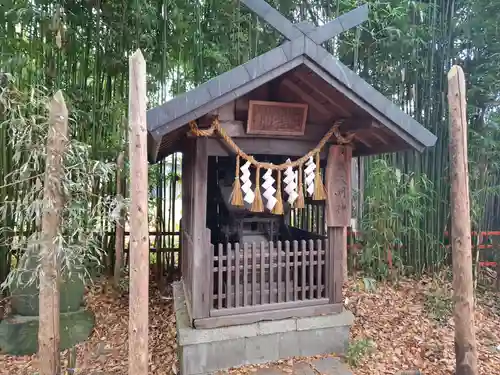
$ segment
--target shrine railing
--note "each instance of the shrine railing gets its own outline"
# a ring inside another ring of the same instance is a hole
[[[213,288],[210,304],[211,304],[210,316],[219,316],[252,312],[320,305],[329,303],[326,290],[329,278],[329,270],[326,266],[329,262],[328,239],[319,240],[284,242],[263,242],[259,244],[219,244],[214,247],[212,274]]]

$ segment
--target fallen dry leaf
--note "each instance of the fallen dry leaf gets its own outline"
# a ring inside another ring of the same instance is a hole
[[[420,280],[400,280],[397,285],[386,283],[379,284],[374,291],[368,292],[356,287],[360,285],[359,280],[350,280],[344,291],[348,307],[357,316],[351,331],[351,342],[369,338],[374,344],[373,349],[361,359],[359,366],[351,370],[356,375],[390,375],[420,370],[422,374],[451,375],[454,367],[453,322],[451,318],[441,325],[431,318],[424,307],[426,293],[436,282],[427,277]],[[86,292],[86,304],[96,315],[96,326],[88,341],[77,346],[77,366],[80,374],[90,374],[99,371],[108,375],[125,375],[129,372],[127,366],[128,350],[127,340],[128,332],[128,295],[118,295],[110,288],[107,280],[99,280]],[[150,375],[176,375],[178,371],[175,318],[170,288],[161,295],[151,275],[149,321]],[[500,341],[500,303],[498,297],[491,293],[479,296],[476,311],[476,320],[480,374],[485,375],[496,375],[500,374]],[[0,355],[0,374],[33,375],[36,371],[36,356],[24,356],[20,357]],[[306,358],[293,358],[270,364],[253,365],[229,370],[230,375],[241,375],[252,374],[263,368],[277,368],[286,373],[293,373],[293,365],[302,362],[308,363],[325,355]],[[67,354],[63,352],[62,357],[64,364]]]

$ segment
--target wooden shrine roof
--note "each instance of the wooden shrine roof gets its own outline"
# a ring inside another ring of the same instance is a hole
[[[367,16],[367,7],[361,7],[342,16],[319,28],[309,24],[294,25],[285,19],[276,19],[273,25],[289,39],[278,47],[210,80],[194,89],[176,97],[165,103],[148,111],[147,115],[148,137],[148,149],[150,162],[156,162],[172,151],[172,145],[185,134],[190,121],[199,119],[224,105],[241,97],[264,85],[279,82],[298,99],[308,104],[313,117],[315,110],[319,113],[315,122],[331,123],[338,118],[370,118],[376,126],[372,129],[367,129],[367,138],[371,130],[378,142],[363,141],[363,155],[412,149],[420,151],[435,144],[437,137],[343,64],[320,45],[332,35],[336,35],[350,27],[363,21]],[[281,16],[262,0],[241,0],[250,8],[265,18]],[[260,11],[254,7],[265,6]],[[322,107],[324,116],[320,117]],[[281,96],[274,101],[280,101]]]

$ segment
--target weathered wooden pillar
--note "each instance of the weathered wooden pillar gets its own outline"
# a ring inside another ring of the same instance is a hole
[[[68,110],[61,91],[57,91],[50,103],[50,124],[47,142],[47,152],[44,191],[43,195],[46,205],[43,212],[42,221],[41,267],[39,288],[39,324],[38,343],[39,347],[38,354],[40,362],[39,374],[44,375],[60,374],[60,268],[57,257],[59,242],[56,240],[60,229],[61,213],[64,206],[64,199],[61,181],[64,173],[63,168],[63,156],[67,146],[68,138]]]
[[[130,269],[129,334],[129,375],[148,374],[148,319],[149,285],[149,236],[148,213],[148,172],[147,149],[146,100],[146,66],[144,58],[139,49],[131,57],[129,61],[129,147],[130,169],[130,245],[129,249]]]
[[[448,96],[450,116],[450,162],[451,184],[451,236],[453,275],[453,295],[455,303],[454,313],[455,335],[456,375],[477,375],[478,371],[474,316],[474,300],[472,264],[471,225],[470,216],[467,143],[466,84],[463,70],[458,66],[453,66],[448,74]]]
[[[210,243],[210,238],[207,234],[206,223],[207,191],[207,180],[208,160],[207,139],[200,137],[195,140],[195,147],[193,168],[192,195],[193,203],[191,208],[192,234],[193,245],[191,262],[192,268],[192,319],[196,319],[208,317],[210,308],[209,303],[211,272],[209,265],[210,253],[209,255]]]
[[[328,230],[329,248],[329,262],[327,272],[329,278],[327,286],[328,293],[331,303],[342,303],[342,287],[344,282],[347,278],[347,228],[350,224],[351,216],[351,172],[352,148],[347,145],[334,145],[329,148],[326,171],[326,188],[327,192],[326,211],[326,218]]]

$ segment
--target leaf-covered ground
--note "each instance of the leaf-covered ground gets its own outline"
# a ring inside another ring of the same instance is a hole
[[[419,370],[424,374],[441,375],[454,373],[454,333],[452,311],[451,288],[448,283],[426,279],[418,281],[410,280],[400,281],[396,286],[387,284],[377,286],[373,293],[358,291],[360,283],[351,283],[347,295],[349,307],[356,317],[356,321],[352,331],[352,340],[351,347],[355,348],[357,343],[369,340],[374,341],[374,347],[360,360],[360,364],[354,371],[356,375],[375,374],[393,374],[403,370]],[[500,303],[496,296],[481,293],[477,302],[476,321],[480,374],[489,375],[500,375]]]
[[[403,280],[395,284],[375,284],[351,280],[345,291],[347,307],[357,316],[352,331],[352,340],[346,360],[351,364],[355,375],[395,374],[403,370],[419,370],[424,374],[440,375],[453,373],[454,360],[453,343],[453,324],[450,313],[451,305],[450,288],[447,283],[425,279],[419,281]],[[110,375],[127,374],[128,301],[126,295],[118,296],[111,291],[106,281],[97,283],[87,294],[87,304],[96,314],[96,327],[90,339],[77,347],[77,374],[103,374]],[[150,374],[177,374],[175,328],[172,300],[167,297],[162,297],[156,288],[152,287],[150,310]],[[500,375],[500,303],[495,295],[481,294],[477,302],[476,320],[480,370],[481,375]],[[15,357],[3,355],[0,359],[0,374],[32,375],[36,373],[36,359],[32,357]],[[271,365],[290,373],[296,358]],[[251,366],[230,371],[235,374],[253,373],[259,366]],[[67,359],[67,352],[62,357]]]

